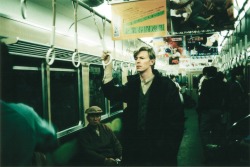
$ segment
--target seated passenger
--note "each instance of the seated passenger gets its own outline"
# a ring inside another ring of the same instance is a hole
[[[87,114],[87,119],[89,123],[86,128],[82,129],[80,132],[78,140],[80,144],[81,148],[80,149],[82,153],[82,157],[84,158],[84,164],[89,165],[101,166],[104,165],[110,166],[111,165],[118,165],[122,157],[122,147],[119,141],[116,137],[115,135],[109,127],[104,124],[100,123],[101,117],[102,109],[97,106],[93,106],[89,108],[84,112]]]

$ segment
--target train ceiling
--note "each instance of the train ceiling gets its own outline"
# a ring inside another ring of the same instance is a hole
[[[187,63],[189,57],[195,53],[195,49],[199,49],[199,47],[204,47],[201,53],[195,56],[193,61],[201,62],[201,63],[206,65],[207,59],[213,59],[214,56],[219,54],[220,50],[225,43],[225,39],[233,33],[233,29],[237,26],[238,22],[248,10],[250,5],[248,0],[233,0],[233,12],[236,22],[230,22],[230,17],[228,18],[226,23],[221,27],[211,29],[211,25],[204,29],[197,25],[188,26],[179,25],[181,21],[179,16],[173,14],[174,8],[170,9],[168,5],[168,18],[169,21],[167,27],[168,31],[165,37],[151,37],[132,39],[128,39],[113,41],[111,40],[112,32],[108,31],[102,31],[104,26],[103,23],[104,17],[108,23],[112,21],[111,14],[111,4],[118,3],[126,1],[128,3],[136,1],[118,0],[107,1],[97,0],[78,0],[79,5],[78,12],[78,28],[79,50],[82,61],[96,62],[100,63],[99,56],[103,50],[103,46],[99,38],[98,31],[96,27],[96,23],[104,36],[106,45],[109,50],[113,50],[115,46],[114,52],[119,59],[129,62],[133,62],[133,58],[131,56],[132,51],[143,45],[148,45],[154,47],[158,55],[159,63],[159,69],[167,64],[175,64],[174,61],[165,58],[173,55],[174,50],[181,52],[182,59],[177,61]],[[37,42],[42,44],[48,48],[51,42],[52,10],[51,0],[44,0],[40,1],[34,0],[2,0],[0,10],[1,17],[2,16],[13,19],[25,24],[30,24],[40,30],[38,31],[47,31],[45,36],[43,32],[38,34],[43,35],[43,39],[36,40]],[[74,13],[72,6],[72,0],[57,0],[56,9],[57,7],[56,22],[56,37],[55,46],[59,55],[58,59],[70,60],[75,48],[74,41],[75,30]],[[21,34],[15,35],[16,32],[12,35],[19,38],[20,48],[26,42],[28,43],[33,41],[34,36]],[[104,29],[108,30],[111,29],[111,24],[106,24]],[[171,51],[165,46],[166,42],[171,45]],[[95,1],[101,5],[92,5],[88,3],[93,2]],[[26,2],[26,6],[20,7],[20,2]],[[92,59],[88,60],[85,55],[91,55]],[[210,52],[205,51],[207,46],[210,46]],[[200,39],[210,40],[210,44]],[[167,0],[167,5],[174,2]],[[66,40],[62,37],[67,37],[67,42],[59,40]],[[216,21],[215,16],[211,18],[211,20]],[[189,29],[179,29],[187,26]],[[218,4],[224,0],[217,0]],[[230,0],[225,0],[224,2],[230,2]],[[0,36],[4,36],[6,34],[0,34]],[[214,49],[214,48],[218,46],[218,50]],[[228,4],[227,9],[231,6]],[[184,0],[181,2],[185,2],[188,0]],[[22,9],[26,9],[24,13]],[[215,25],[219,25],[218,21]],[[23,13],[21,15],[20,9]],[[40,54],[43,54],[43,50]]]

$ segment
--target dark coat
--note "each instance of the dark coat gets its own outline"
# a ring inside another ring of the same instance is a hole
[[[177,88],[173,81],[166,77],[162,77],[156,69],[154,72],[155,76],[153,80],[152,84],[149,89],[149,96],[148,109],[146,117],[146,131],[145,133],[150,144],[150,150],[152,154],[156,153],[155,157],[156,156],[161,156],[165,158],[170,157],[169,154],[177,155],[178,149],[183,135],[184,123],[184,114],[182,105]],[[106,97],[111,100],[119,100],[127,103],[127,107],[123,114],[123,139],[125,146],[123,147],[133,147],[134,136],[136,136],[137,130],[139,97],[141,86],[140,76],[137,73],[136,75],[128,76],[128,81],[125,86],[118,87],[114,86],[113,81],[110,82],[103,85],[102,88]]]
[[[214,109],[222,110],[225,105],[226,91],[226,83],[216,78],[212,78],[203,81],[202,85],[200,99],[199,104],[199,108],[203,110]]]
[[[84,165],[104,165],[105,158],[115,158],[113,159],[120,158],[122,155],[122,147],[119,141],[113,132],[108,126],[104,124],[102,124],[98,125],[100,136],[98,136],[93,128],[89,125],[85,128],[80,131],[79,134],[78,141],[80,145],[81,151],[81,158],[84,159]]]

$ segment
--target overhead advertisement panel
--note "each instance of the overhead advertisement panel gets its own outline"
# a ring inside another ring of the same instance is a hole
[[[183,36],[170,36],[168,37],[164,37],[154,38],[153,43],[157,58],[166,63],[166,65],[175,65],[179,64],[180,58],[182,58],[186,57],[186,54],[183,45],[184,47],[184,40]]]
[[[144,1],[142,0],[109,0],[108,4],[109,2],[109,4],[122,3],[130,2],[137,1]]]
[[[128,3],[123,3],[113,4],[111,8],[112,8],[112,36],[113,40],[119,40],[136,38],[149,37],[155,37],[166,36],[167,32],[166,0],[147,0],[143,1],[136,1]]]
[[[186,49],[189,55],[193,58],[208,58],[211,56],[219,55],[218,54],[218,45],[219,33],[215,32],[217,33],[206,34],[198,35],[187,35],[186,38]]]
[[[168,25],[169,34],[173,35],[182,34],[192,34],[207,33],[225,30],[234,29],[234,22],[235,18],[234,13],[233,0],[168,0],[167,6],[168,12],[167,19],[169,20]]]

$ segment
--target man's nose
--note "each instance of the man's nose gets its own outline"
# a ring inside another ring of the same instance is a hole
[[[99,117],[98,116],[94,116],[94,120],[98,120]]]

